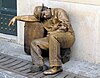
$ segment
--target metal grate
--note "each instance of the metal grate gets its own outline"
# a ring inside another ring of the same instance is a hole
[[[32,73],[30,69],[31,65],[32,65],[30,61],[25,60],[21,59],[8,55],[0,53],[0,68],[13,72],[17,73],[18,74],[25,76],[29,78],[88,78],[86,77],[80,76],[73,73],[66,72],[66,71],[58,73],[54,75],[47,75],[47,76],[42,73],[43,72]]]

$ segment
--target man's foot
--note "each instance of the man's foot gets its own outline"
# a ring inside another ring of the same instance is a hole
[[[47,70],[48,70],[49,67],[47,65],[43,65],[43,69],[42,70],[43,72]]]
[[[63,70],[61,66],[54,66],[54,67],[48,70],[43,72],[43,74],[47,75],[51,75],[55,74],[59,72],[62,72]]]
[[[48,69],[48,66],[45,65],[41,66],[36,65],[32,65],[31,68],[30,68],[32,72],[37,72],[44,71]]]
[[[42,71],[43,68],[40,66],[36,65],[32,65],[30,69],[32,73],[33,72],[37,72]]]

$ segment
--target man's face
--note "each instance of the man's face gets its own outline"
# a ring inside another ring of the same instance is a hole
[[[51,16],[50,9],[45,9],[47,10],[42,11],[42,14],[45,19],[47,19],[51,18]]]

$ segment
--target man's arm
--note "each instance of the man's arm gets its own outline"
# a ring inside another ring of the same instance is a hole
[[[16,20],[26,22],[31,22],[40,21],[36,18],[35,17],[34,15],[25,15],[27,16],[23,15],[25,16],[16,16],[13,18],[11,20],[8,25],[8,26],[13,25],[14,25],[14,24]]]
[[[67,30],[69,29],[71,25],[69,21],[68,15],[67,15],[66,11],[65,11],[61,9],[60,11],[59,9],[58,16],[58,20],[60,21],[60,25],[59,30],[69,31]]]

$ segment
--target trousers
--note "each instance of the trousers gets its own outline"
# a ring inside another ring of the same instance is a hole
[[[41,49],[48,50],[49,48],[49,61],[50,67],[55,66],[61,66],[62,65],[60,53],[60,48],[70,48],[73,44],[75,40],[74,34],[73,34],[69,32],[64,32],[66,33],[56,33],[48,35],[48,37],[41,38],[33,40],[31,43],[31,51],[32,63],[36,65],[44,65],[43,58],[41,55],[42,54]]]

